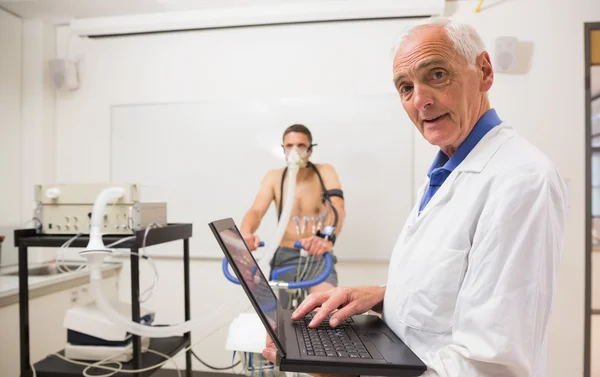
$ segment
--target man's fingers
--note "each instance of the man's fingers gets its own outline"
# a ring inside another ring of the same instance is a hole
[[[320,244],[314,255],[318,257],[322,257],[327,251],[330,251],[327,248],[327,242],[323,240]]]
[[[326,301],[328,297],[325,293],[313,293],[308,296],[298,307],[293,313],[291,319],[296,320],[305,317],[308,313],[312,311]]]
[[[244,237],[244,240],[251,252],[252,251],[253,251],[259,246],[259,242],[258,237],[257,237],[254,235],[249,235]]]
[[[315,244],[313,244],[309,251],[310,254],[314,256],[318,256],[319,248],[319,246]]]
[[[320,238],[314,236],[307,239],[303,244],[303,248],[307,251],[312,255],[318,257],[322,256],[327,251],[327,245],[326,241]]]
[[[265,358],[266,359],[274,363],[276,363],[276,351],[271,348],[265,348],[264,350],[263,348],[262,354]]]
[[[327,249],[327,242],[324,241],[321,246],[321,247],[319,251],[319,256],[323,256],[328,250]]]
[[[314,239],[311,237],[307,239],[303,242],[303,248],[308,251],[310,251],[314,244]]]
[[[274,363],[276,362],[276,349],[272,340],[268,334],[267,335],[266,344],[264,350],[263,348],[262,354],[266,359]]]
[[[353,315],[357,314],[361,314],[356,312],[356,306],[352,303],[336,311],[331,317],[329,322],[331,327],[335,327]]]
[[[331,295],[329,299],[321,305],[321,308],[317,311],[309,325],[309,327],[314,327],[319,325],[328,315],[339,307],[346,303],[346,298],[344,295],[336,294],[335,295]]]

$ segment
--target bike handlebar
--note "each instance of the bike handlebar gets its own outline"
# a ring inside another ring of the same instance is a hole
[[[285,287],[289,289],[306,289],[324,282],[333,269],[333,259],[330,252],[326,252],[323,256],[325,260],[325,267],[319,276],[310,280],[286,283],[276,282],[273,285]],[[230,281],[236,284],[240,284],[239,280],[229,272],[229,262],[226,256],[222,262],[222,270],[226,278]],[[282,273],[294,270],[298,266],[290,266],[278,269],[277,269],[272,272],[273,279],[277,279]],[[301,242],[297,241],[293,243],[295,248],[301,248],[302,246]],[[264,246],[264,241],[261,241],[259,248]]]

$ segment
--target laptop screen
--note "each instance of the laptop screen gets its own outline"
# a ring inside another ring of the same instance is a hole
[[[255,260],[246,246],[240,234],[235,226],[225,229],[218,230],[220,237],[246,285],[251,294],[257,302],[258,306],[268,321],[270,326],[276,334],[277,332],[277,310],[278,302],[276,297],[267,280],[259,268]]]

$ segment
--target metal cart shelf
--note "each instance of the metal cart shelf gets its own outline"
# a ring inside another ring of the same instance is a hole
[[[19,318],[20,340],[20,377],[29,377],[33,375],[30,363],[28,261],[28,247],[60,247],[74,235],[47,235],[37,233],[36,229],[19,229],[14,232],[15,245],[18,249],[19,281]],[[182,224],[176,223],[153,229],[147,233],[145,243],[146,247],[179,240],[183,240],[184,303],[185,321],[189,320],[191,315],[190,294],[189,249],[189,240],[192,236],[192,224]],[[114,248],[129,249],[132,253],[130,260],[132,317],[133,322],[140,322],[139,283],[139,259],[136,255],[142,247],[145,231],[141,230],[133,234],[136,238],[121,242]],[[37,377],[54,377],[81,376],[85,367],[73,364],[63,360],[56,356],[51,355],[33,365]],[[169,356],[173,356],[183,349],[191,345],[191,333],[187,332],[181,337],[159,338],[151,339],[150,348]],[[148,352],[141,354],[141,337],[133,335],[133,359],[127,363],[122,363],[124,369],[142,369],[156,364],[162,361],[161,356]],[[71,247],[86,247],[89,241],[89,235],[81,235],[71,243]],[[149,376],[160,368],[156,368],[145,372],[137,373],[118,373],[113,376],[141,377]],[[103,241],[107,245],[133,235],[103,235]],[[185,377],[192,377],[191,351],[187,350]]]

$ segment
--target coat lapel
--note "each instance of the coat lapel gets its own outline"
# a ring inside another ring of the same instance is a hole
[[[513,129],[503,123],[495,127],[487,133],[466,157],[463,162],[454,169],[423,210],[419,216],[418,211],[419,205],[427,188],[429,183],[427,177],[424,184],[421,188],[415,205],[411,213],[405,241],[414,233],[432,210],[439,205],[443,205],[450,196],[458,178],[463,174],[468,173],[473,173],[477,174],[481,172],[504,142],[508,140],[514,136]]]

